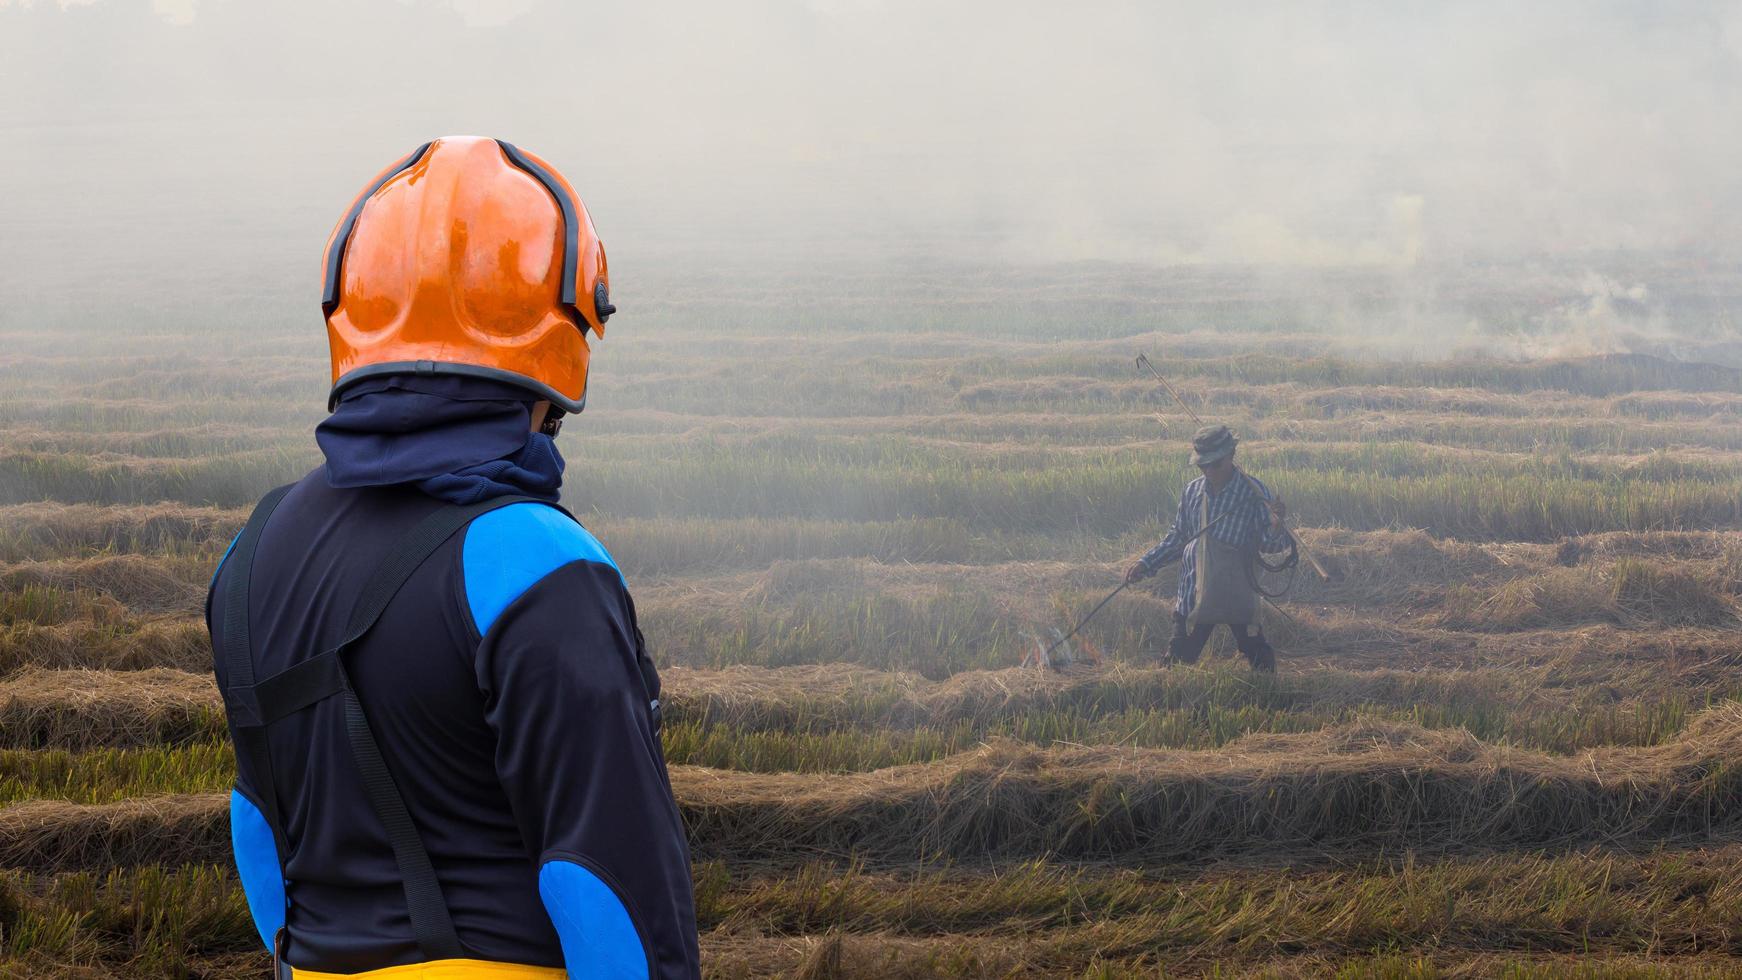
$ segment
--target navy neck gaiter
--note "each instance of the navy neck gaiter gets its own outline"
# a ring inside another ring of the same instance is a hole
[[[328,484],[336,488],[411,484],[435,498],[462,505],[504,495],[522,495],[555,502],[559,496],[564,462],[551,437],[530,430],[531,409],[536,400],[528,391],[503,382],[456,376],[394,376],[363,380],[346,391],[335,411],[316,428],[316,440],[325,455]]]

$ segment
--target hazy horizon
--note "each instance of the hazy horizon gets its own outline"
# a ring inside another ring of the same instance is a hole
[[[1229,5],[916,3],[846,0],[725,5],[668,3],[589,10],[534,0],[253,5],[195,0],[0,0],[0,130],[6,197],[0,255],[5,324],[18,327],[169,306],[202,321],[201,295],[258,293],[300,316],[331,223],[371,173],[431,136],[468,131],[511,139],[551,159],[581,190],[606,241],[623,296],[709,274],[762,285],[850,272],[898,284],[929,267],[1068,280],[1075,264],[1159,270],[1246,268],[1252,289],[1295,318],[1383,308],[1368,332],[1494,328],[1465,297],[1484,276],[1525,303],[1501,315],[1555,330],[1555,317],[1654,335],[1732,340],[1742,189],[1729,173],[1742,148],[1742,3]]]

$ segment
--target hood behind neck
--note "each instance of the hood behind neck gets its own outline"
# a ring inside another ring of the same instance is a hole
[[[529,392],[502,382],[468,377],[390,375],[363,381],[346,391],[334,412],[316,428],[316,440],[326,458],[326,476],[331,487],[344,488],[411,484],[430,495],[459,505],[511,494],[557,501],[565,462],[551,437],[531,430],[531,410],[537,399]]]

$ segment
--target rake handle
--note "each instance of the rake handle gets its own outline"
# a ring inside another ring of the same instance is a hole
[[[1153,365],[1145,354],[1140,353],[1136,359],[1138,365],[1146,370],[1156,378],[1192,420],[1201,427],[1204,423],[1200,416],[1187,404],[1183,397]]]
[[[1042,658],[1050,658],[1051,653],[1075,635],[1114,598],[1138,580],[1125,580],[1119,587],[1105,597],[1069,632],[1045,649]],[[1188,544],[1199,539],[1229,514],[1225,513],[1212,520],[1184,543]]]
[[[1043,654],[1043,660],[1050,659],[1052,652],[1076,635],[1097,614],[1114,598],[1135,582],[1126,580],[1104,598],[1068,633],[1061,637],[1045,650]]]

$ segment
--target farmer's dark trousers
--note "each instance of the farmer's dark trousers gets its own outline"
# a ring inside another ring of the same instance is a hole
[[[1246,657],[1253,669],[1266,672],[1275,672],[1275,655],[1259,624],[1243,625],[1199,623],[1195,629],[1187,630],[1187,617],[1175,612],[1173,633],[1169,643],[1168,656],[1170,661],[1189,664],[1197,662],[1216,625],[1226,625],[1233,632],[1238,651]]]

